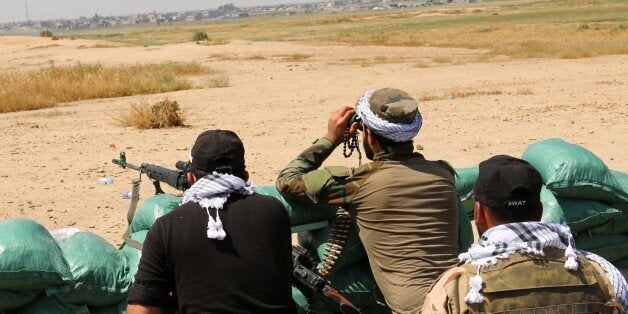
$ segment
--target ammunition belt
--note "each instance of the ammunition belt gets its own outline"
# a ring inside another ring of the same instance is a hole
[[[331,225],[329,226],[330,230],[325,249],[324,256],[319,272],[327,280],[336,263],[343,251],[351,228],[352,219],[349,213],[344,208],[340,207],[336,213],[336,217],[332,221]]]

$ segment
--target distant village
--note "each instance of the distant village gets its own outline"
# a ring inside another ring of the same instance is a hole
[[[392,9],[418,7],[456,3],[473,3],[478,2],[482,0],[417,0],[413,1],[395,0],[327,0],[329,1],[295,4],[286,4],[239,8],[231,3],[222,5],[213,10],[204,10],[160,13],[154,12],[120,16],[104,16],[96,14],[90,17],[83,17],[72,19],[59,19],[36,21],[30,20],[19,22],[4,23],[0,24],[0,35],[23,34],[34,34],[43,30],[62,30],[66,31],[84,29],[111,27],[123,25],[146,24],[158,24],[185,22],[206,21],[236,18],[243,18],[260,15],[286,15],[331,12],[339,12]]]

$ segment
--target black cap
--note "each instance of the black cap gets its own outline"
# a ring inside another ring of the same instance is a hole
[[[244,153],[244,146],[240,139],[233,131],[225,130],[209,130],[199,134],[191,151],[190,162],[192,170],[199,170],[210,173],[214,171],[221,173],[227,173],[237,175],[243,174],[245,168]]]
[[[478,178],[474,185],[473,192],[475,199],[481,203],[493,209],[504,210],[513,212],[538,208],[541,204],[540,199],[540,193],[542,185],[542,179],[540,173],[526,161],[521,159],[505,155],[497,155],[484,161],[479,164],[479,173]]]

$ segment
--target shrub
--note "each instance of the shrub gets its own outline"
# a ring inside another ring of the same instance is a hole
[[[40,38],[41,37],[53,37],[53,33],[49,30],[44,30],[39,33]]]
[[[206,32],[202,31],[196,31],[193,36],[193,41],[196,41],[194,42],[199,43],[200,41],[204,41],[209,39],[209,37]]]
[[[222,75],[218,75],[220,76],[215,77],[210,80],[209,87],[212,88],[217,88],[228,87],[229,85],[229,77]]]
[[[295,54],[285,56],[283,59],[283,61],[290,62],[295,62],[304,61],[310,58],[312,56],[308,54],[294,53]]]
[[[184,126],[185,116],[176,101],[172,101],[167,98],[159,102],[158,102],[151,106],[145,102],[135,103],[131,103],[130,112],[115,119],[123,126],[130,126],[142,129],[154,129]]]

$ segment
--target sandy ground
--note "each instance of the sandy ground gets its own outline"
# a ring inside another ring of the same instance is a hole
[[[234,42],[227,45],[207,46],[188,43],[154,47],[128,47],[98,48],[117,44],[82,40],[53,40],[34,37],[0,37],[0,71],[23,71],[51,64],[95,63],[109,64],[178,61],[198,61],[221,72],[231,80],[228,88],[207,88],[210,76],[192,77],[200,88],[172,93],[74,102],[50,109],[0,114],[0,219],[22,216],[34,219],[51,229],[72,226],[95,232],[114,244],[121,242],[129,200],[121,198],[121,193],[129,190],[136,172],[122,169],[110,162],[124,150],[130,163],[151,163],[172,168],[177,160],[186,160],[197,134],[207,129],[220,128],[235,130],[244,141],[252,180],[256,185],[271,185],[284,165],[317,138],[324,135],[328,114],[343,104],[352,106],[364,90],[394,86],[418,98],[425,123],[415,142],[423,147],[422,153],[429,159],[445,159],[455,167],[471,166],[495,154],[521,155],[529,143],[551,137],[559,137],[582,145],[595,153],[613,169],[628,171],[628,55],[571,60],[551,59],[514,60],[504,57],[477,62],[483,51],[463,49],[355,46],[323,44]],[[166,97],[178,101],[187,113],[189,127],[143,131],[117,125],[113,118],[127,112],[130,103],[144,100],[153,103]],[[326,164],[358,165],[357,158],[344,159],[338,149]],[[152,185],[146,180],[142,185],[142,199],[152,194]],[[114,178],[113,185],[98,185],[97,180],[102,177]],[[455,91],[476,94],[466,97],[446,97]],[[448,63],[433,62],[434,57],[452,61]],[[442,99],[428,100],[436,95]],[[304,58],[293,54],[310,55]]]

